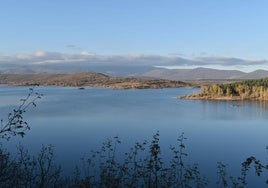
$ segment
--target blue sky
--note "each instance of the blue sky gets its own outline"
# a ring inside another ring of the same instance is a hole
[[[211,57],[234,57],[243,59],[258,60],[268,59],[268,0],[262,0],[149,0],[2,0],[0,8],[0,42],[0,55],[4,56],[25,53],[30,54],[39,51],[66,53],[79,53],[86,51],[94,54],[111,55],[136,54],[168,56],[179,56],[188,58]]]

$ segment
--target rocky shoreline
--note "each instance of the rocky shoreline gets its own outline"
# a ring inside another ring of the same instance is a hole
[[[181,99],[196,100],[208,100],[227,101],[231,101],[246,100],[250,100],[250,99],[244,99],[239,96],[231,96],[233,97],[227,96],[213,96],[215,97],[211,96],[200,96],[199,92],[198,94],[194,94],[183,96],[177,97]],[[251,101],[252,100],[254,99],[251,99]]]

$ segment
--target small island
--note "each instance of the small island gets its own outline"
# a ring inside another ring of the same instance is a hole
[[[201,86],[201,90],[200,93],[196,93],[188,95],[179,98],[187,99],[206,100],[268,100],[268,78],[263,78],[265,79],[251,80],[247,80],[233,83],[223,84],[219,84],[205,85]]]

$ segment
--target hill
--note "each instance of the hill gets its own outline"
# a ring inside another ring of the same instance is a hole
[[[81,87],[85,86],[98,87],[110,88],[125,89],[142,89],[151,88],[155,89],[162,88],[174,88],[190,86],[190,84],[178,81],[173,81],[161,79],[149,79],[129,77],[130,78],[116,77],[111,77],[100,73],[86,72],[85,73],[69,74],[0,74],[0,84],[19,85],[42,85],[47,86],[51,85],[60,86],[68,86]]]
[[[2,63],[0,67],[0,74],[73,74],[83,72],[97,72],[105,74],[110,76],[117,77],[145,77],[153,79],[158,79],[179,80],[183,81],[190,80],[232,80],[259,79],[263,78],[268,77],[268,71],[264,70],[258,70],[248,73],[236,70],[222,70],[207,68],[181,69],[169,69],[156,67],[152,65],[148,65],[131,63],[126,64],[122,63],[120,64],[98,63],[81,63],[77,62],[75,63],[69,62],[71,63],[35,64],[28,64]]]
[[[221,70],[206,68],[197,68],[193,69],[170,69],[172,70],[166,69],[157,69],[149,71],[141,75],[148,77],[174,80],[202,80],[206,79],[217,80],[221,79],[222,80],[230,80],[259,79],[263,78],[268,77],[268,71],[263,70],[259,70],[248,73],[242,72],[243,71],[231,70]]]

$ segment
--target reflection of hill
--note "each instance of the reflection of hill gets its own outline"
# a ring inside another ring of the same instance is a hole
[[[190,85],[183,82],[158,79],[152,79],[132,78],[110,77],[106,75],[100,73],[86,72],[88,73],[66,74],[19,74],[21,75],[13,74],[4,74],[0,75],[0,84],[19,85],[45,85],[68,86],[73,86],[78,87],[82,86],[103,87],[123,89],[128,89],[135,88],[133,89],[158,88],[175,88],[188,86]]]

